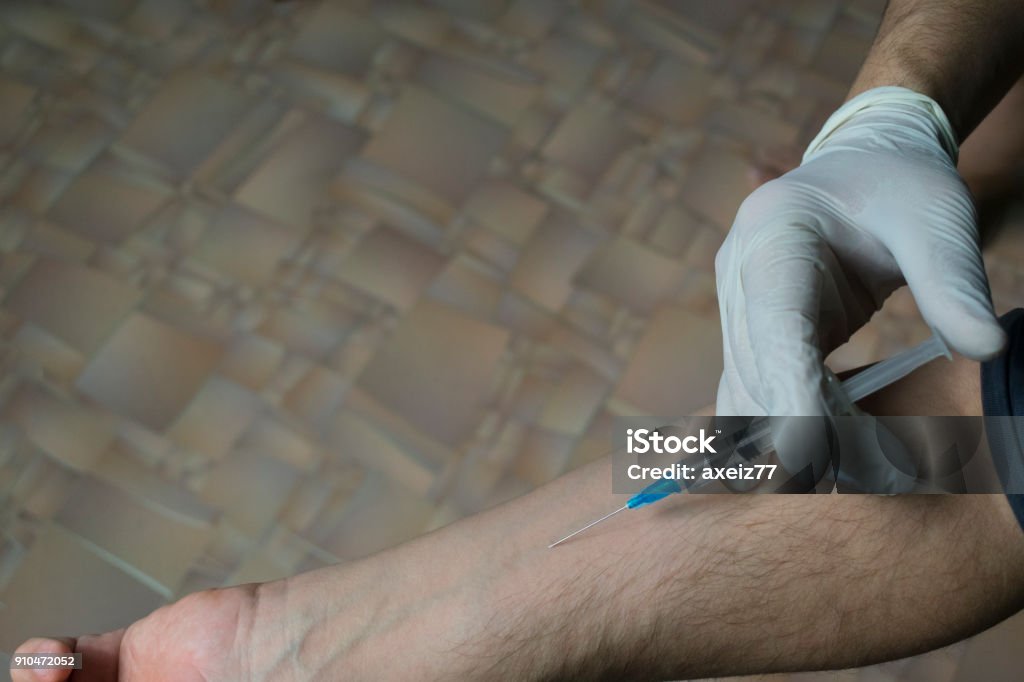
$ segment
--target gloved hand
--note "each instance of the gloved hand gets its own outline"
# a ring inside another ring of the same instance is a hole
[[[860,94],[835,112],[807,149],[801,166],[755,190],[741,205],[730,233],[715,258],[724,347],[724,369],[716,401],[719,415],[821,415],[833,412],[824,390],[823,359],[869,319],[895,289],[907,282],[925,320],[947,347],[978,361],[998,354],[1006,338],[994,315],[979,248],[976,215],[971,197],[956,169],[957,143],[951,127],[937,102],[903,87],[882,87]]]

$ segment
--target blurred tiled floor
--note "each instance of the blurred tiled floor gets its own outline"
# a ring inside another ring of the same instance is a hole
[[[226,0],[68,0],[0,4],[0,531],[0,652],[30,633],[101,631],[197,588],[275,577],[372,552],[521,493],[606,452],[608,423],[617,413],[685,414],[713,401],[721,361],[712,262],[739,202],[752,189],[758,165],[803,145],[842,97],[872,37],[884,0],[553,2],[546,0],[439,0],[425,3]],[[835,676],[839,679],[962,680],[1013,652],[990,644],[1017,626],[922,658]],[[834,361],[846,367],[885,356],[926,334],[908,297],[902,295]],[[996,303],[1004,309],[1024,290],[1024,250],[1019,239],[1008,239],[990,263]]]

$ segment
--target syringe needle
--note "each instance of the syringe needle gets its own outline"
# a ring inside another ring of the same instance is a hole
[[[628,504],[590,523],[557,541],[548,546],[549,549],[554,547],[592,527],[628,508]]]

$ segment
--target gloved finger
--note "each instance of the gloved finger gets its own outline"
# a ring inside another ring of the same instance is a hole
[[[753,360],[753,353],[749,346],[745,317],[723,327],[723,372],[720,380],[716,403],[716,414],[724,416],[758,416],[766,414],[766,407],[762,406],[744,383],[741,367],[747,367],[747,377],[756,382],[756,366]]]
[[[981,361],[996,356],[1006,345],[1006,335],[996,318],[991,299],[989,286],[979,248],[973,237],[973,230],[948,229],[937,233],[946,237],[912,245],[907,243],[896,244],[893,251],[924,320],[948,347],[969,358]]]
[[[757,382],[768,414],[774,416],[821,415],[827,412],[823,394],[823,358],[818,339],[827,247],[818,235],[811,230],[797,225],[765,226],[758,245],[752,244],[741,270],[741,281],[746,307],[747,327],[757,377],[742,377],[745,384]],[[748,374],[751,368],[740,368]]]
[[[739,282],[740,263],[734,231],[726,240],[716,256],[715,265],[721,323],[723,350],[723,371],[720,379],[716,402],[716,414],[723,416],[753,416],[765,414],[765,408],[760,405],[750,390],[757,390],[756,369],[746,327],[745,303]],[[753,380],[751,386],[746,386],[743,381],[744,375]]]

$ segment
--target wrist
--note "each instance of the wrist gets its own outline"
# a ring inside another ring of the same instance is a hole
[[[955,98],[950,96],[940,79],[933,79],[924,74],[914,74],[900,70],[865,69],[855,81],[847,95],[846,102],[849,102],[868,92],[882,88],[901,88],[921,95],[933,101],[946,116],[955,139],[959,143],[963,138],[960,132],[963,124],[962,117],[955,104]]]
[[[831,145],[840,142],[848,145],[856,141],[870,143],[887,138],[898,138],[901,147],[920,147],[946,155],[955,168],[959,152],[959,146],[952,124],[940,105],[928,95],[900,86],[881,86],[862,92],[848,101],[830,116],[804,153],[802,162],[806,162]]]
[[[253,650],[279,651],[282,629],[287,643],[281,679],[441,679],[480,680],[498,677],[531,678],[538,676],[536,663],[521,649],[521,629],[529,626],[529,594],[515,594],[506,577],[513,562],[503,550],[469,547],[468,535],[442,531],[359,561],[332,566],[261,586],[261,606],[257,611]],[[260,640],[279,639],[276,645],[257,646]]]

